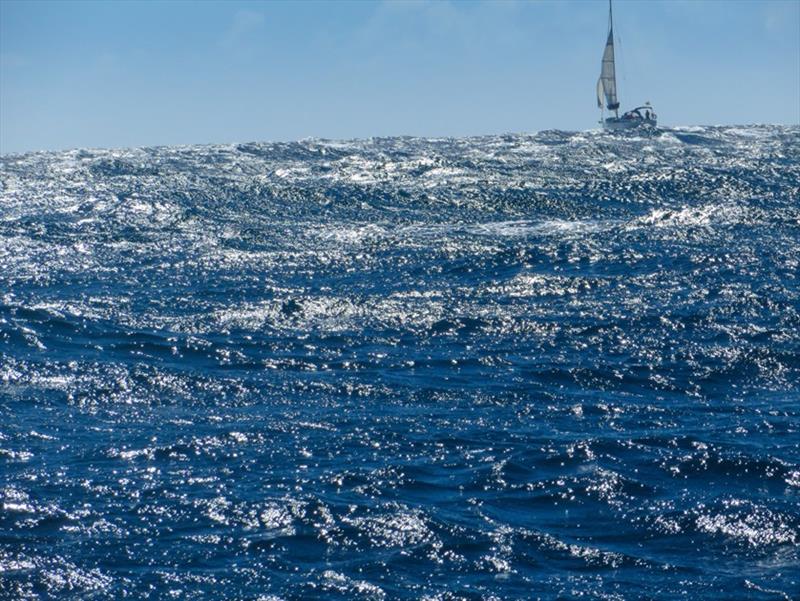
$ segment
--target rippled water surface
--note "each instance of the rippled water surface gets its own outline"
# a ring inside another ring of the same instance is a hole
[[[760,126],[663,129],[643,136],[556,132],[462,139],[388,139],[36,153],[0,157],[0,598],[39,599],[456,599],[797,599],[800,586],[800,128]]]

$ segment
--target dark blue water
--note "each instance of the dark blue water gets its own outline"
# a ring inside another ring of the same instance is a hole
[[[0,157],[0,596],[4,599],[417,599],[423,600],[577,599],[798,599],[800,586],[800,127],[670,128],[642,136],[558,132],[463,139],[389,139],[35,153]]]

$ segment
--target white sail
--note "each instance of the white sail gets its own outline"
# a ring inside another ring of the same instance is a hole
[[[613,28],[609,33],[602,60],[600,79],[598,85],[598,92],[601,88],[605,96],[606,106],[609,110],[615,110],[619,108],[619,104],[617,96],[617,91],[615,69],[615,63],[613,33]],[[602,103],[602,99],[598,97],[598,102]]]
[[[602,76],[598,79],[597,86],[597,104],[598,108],[602,108],[604,100],[604,92],[603,81]]]

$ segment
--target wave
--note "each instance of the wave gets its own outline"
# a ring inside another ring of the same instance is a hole
[[[800,235],[800,127],[666,127],[643,134],[550,131],[465,138],[384,138],[30,153],[0,156],[0,538],[0,598],[151,596],[245,598],[487,599],[492,598],[791,598],[800,532],[797,424],[800,413]]]

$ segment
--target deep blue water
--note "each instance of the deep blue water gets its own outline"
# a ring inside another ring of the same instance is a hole
[[[664,129],[644,136],[560,132],[461,139],[388,139],[55,152],[0,156],[0,596],[4,599],[409,599],[432,600],[579,599],[798,599],[800,589],[800,127],[751,126]]]

